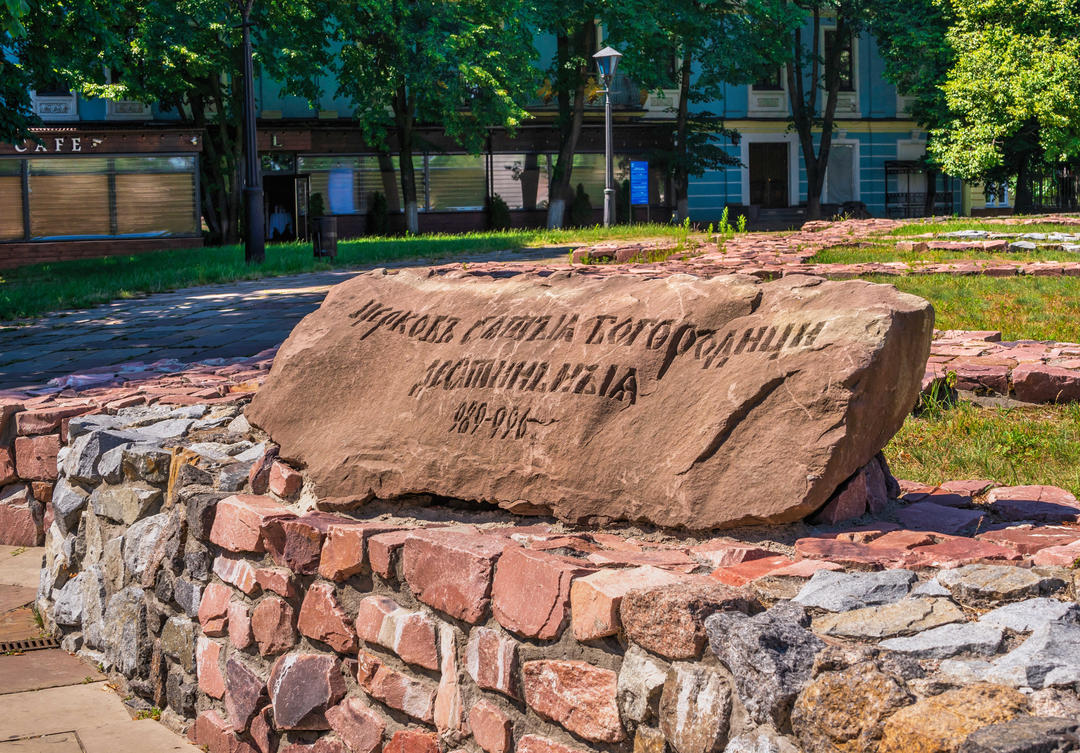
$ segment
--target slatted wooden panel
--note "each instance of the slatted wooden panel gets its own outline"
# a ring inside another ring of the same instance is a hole
[[[22,206],[22,183],[21,176],[0,176],[0,240],[8,240],[21,239],[24,234]]]
[[[194,180],[191,174],[179,173],[175,174],[121,174],[116,176],[117,232],[122,235],[140,233],[188,234],[195,232],[195,191]]]
[[[106,235],[110,234],[108,180],[105,174],[84,174],[80,175],[30,175],[31,232],[33,237],[48,237],[74,235]]]

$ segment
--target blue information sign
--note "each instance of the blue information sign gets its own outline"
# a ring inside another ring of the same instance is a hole
[[[631,161],[630,166],[630,177],[631,181],[630,192],[630,201],[631,205],[649,205],[648,177],[648,162],[644,161]]]

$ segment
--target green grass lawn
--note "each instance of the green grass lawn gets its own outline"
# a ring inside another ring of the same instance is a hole
[[[996,260],[1018,262],[1051,261],[1080,261],[1080,255],[1064,252],[1059,250],[1037,249],[1031,252],[992,252],[980,250],[931,250],[920,252],[899,250],[892,243],[883,243],[870,246],[842,246],[821,250],[810,261],[815,263],[906,262],[904,263],[962,261],[975,259]]]
[[[929,233],[939,234],[963,230],[981,230],[1000,233],[1049,233],[1053,232],[1070,233],[1080,233],[1080,226],[1046,222],[1027,225],[1016,223],[1008,223],[988,222],[979,218],[958,218],[939,222],[912,222],[893,229],[885,235],[905,236]]]
[[[686,231],[673,225],[652,224],[566,230],[526,230],[448,235],[427,235],[399,238],[369,237],[339,242],[337,258],[332,262],[314,259],[310,244],[296,243],[267,245],[265,264],[255,267],[245,264],[242,246],[187,249],[27,266],[11,270],[0,270],[0,321],[7,321],[64,309],[81,308],[114,300],[192,286],[414,259],[444,260],[463,255],[546,246],[574,246],[606,240],[668,236],[681,239]]]
[[[948,409],[931,411],[920,417],[910,417],[885,450],[893,474],[898,477],[932,484],[961,479],[991,479],[1005,485],[1046,484],[1060,486],[1080,496],[1080,404],[1009,408],[984,408],[965,402]]]
[[[1001,330],[1004,340],[1030,339],[1080,342],[1080,277],[1021,277],[999,278],[980,276],[927,275],[923,276],[867,276],[871,281],[895,285],[899,289],[925,298],[933,304],[936,315],[935,326],[939,329]]]

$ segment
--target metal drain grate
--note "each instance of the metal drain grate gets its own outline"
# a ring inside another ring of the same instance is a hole
[[[59,648],[59,644],[55,638],[49,637],[45,638],[34,638],[12,641],[0,642],[0,654],[12,652],[21,652]]]

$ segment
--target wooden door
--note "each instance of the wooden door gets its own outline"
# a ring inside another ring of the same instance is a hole
[[[779,208],[789,206],[788,164],[788,144],[783,142],[758,142],[749,144],[749,181],[750,203],[766,208]]]

